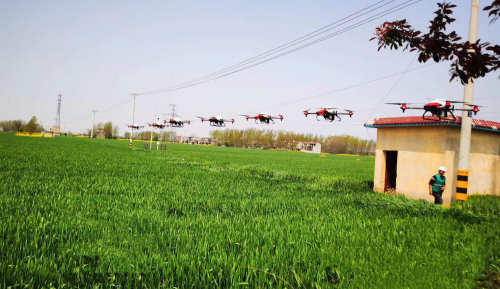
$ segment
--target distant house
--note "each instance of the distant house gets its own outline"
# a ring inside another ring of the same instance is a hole
[[[461,127],[461,117],[456,121],[446,120],[442,121],[425,120],[420,117],[400,117],[372,119],[366,123],[364,127],[377,128],[377,140],[375,162],[374,191],[380,192],[389,191],[395,191],[412,198],[433,201],[433,197],[428,194],[428,184],[431,177],[436,174],[439,167],[444,165],[447,169],[447,186],[443,194],[444,204],[449,205],[455,198],[465,200],[469,194],[483,194],[500,195],[500,123],[485,120],[473,119],[471,138],[469,172],[461,172],[461,179],[458,181],[458,163]]]
[[[317,142],[299,142],[297,145],[297,149],[303,152],[312,153],[321,153],[321,144]]]
[[[0,132],[3,132],[3,127],[0,127]]]
[[[202,137],[200,140],[200,144],[207,144],[207,145],[212,143],[212,138],[208,137]]]
[[[96,131],[96,138],[100,139],[104,139],[106,138],[105,134],[105,130],[101,128],[97,128]]]
[[[54,132],[52,131],[44,131],[43,134],[44,139],[45,137],[52,138],[54,137]]]
[[[61,131],[60,126],[55,126],[54,129],[54,134],[55,136],[59,136],[61,135]]]
[[[184,136],[178,135],[176,137],[178,143],[182,143],[183,137]]]

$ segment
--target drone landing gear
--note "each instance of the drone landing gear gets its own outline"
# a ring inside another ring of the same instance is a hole
[[[455,122],[458,120],[457,119],[453,113],[452,110],[436,111],[434,111],[426,110],[423,115],[423,119],[425,120],[434,121],[438,122],[443,120],[446,121],[451,122]],[[426,117],[426,115],[429,111],[432,115],[431,117]],[[452,117],[452,119],[450,121],[448,118],[448,112]]]

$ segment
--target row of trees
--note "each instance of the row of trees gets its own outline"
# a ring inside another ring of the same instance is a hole
[[[2,127],[4,131],[13,132],[27,132],[31,134],[34,133],[39,133],[43,131],[44,131],[44,129],[42,125],[38,123],[36,116],[33,116],[27,124],[24,120],[17,119],[19,120],[12,120],[0,121],[0,127]]]
[[[370,140],[365,140],[355,137],[346,135],[338,136],[324,136],[320,135],[297,133],[288,131],[267,129],[259,129],[252,128],[244,130],[232,129],[210,131],[210,136],[219,144],[229,146],[259,148],[296,149],[298,142],[318,142],[322,144],[322,152],[340,154],[372,155],[375,153],[376,143]]]

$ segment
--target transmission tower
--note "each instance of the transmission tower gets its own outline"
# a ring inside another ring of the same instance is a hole
[[[177,105],[175,104],[169,104],[169,107],[171,107],[171,113],[167,114],[169,115],[171,119],[174,119],[180,115],[178,115],[175,113],[175,109]],[[170,132],[170,142],[175,141],[176,134],[174,134],[175,130],[175,128],[173,127],[171,127]]]
[[[54,133],[56,134],[60,134],[60,121],[61,103],[62,96],[60,93],[58,96],[58,105],[57,109],[56,120],[54,128]]]

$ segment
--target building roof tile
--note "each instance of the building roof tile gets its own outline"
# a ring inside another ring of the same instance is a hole
[[[372,127],[376,128],[383,127],[413,126],[431,126],[435,125],[442,126],[461,126],[461,117],[457,117],[457,121],[453,121],[452,117],[448,117],[448,119],[438,121],[436,120],[426,120],[421,117],[423,116],[412,116],[408,117],[401,117],[379,118],[372,119],[365,123],[365,127]],[[497,132],[500,132],[500,123],[492,121],[476,119],[473,119],[473,123],[472,128]]]

